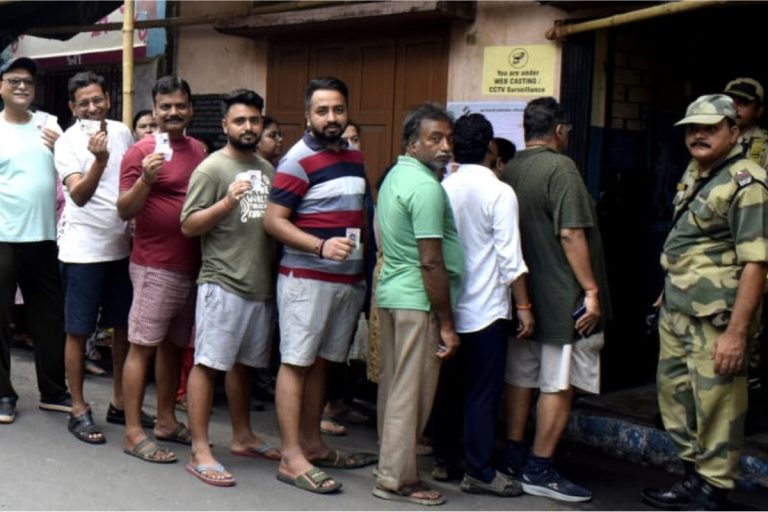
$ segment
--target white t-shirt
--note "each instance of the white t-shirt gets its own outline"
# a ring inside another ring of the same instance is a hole
[[[442,184],[450,201],[458,233],[465,255],[464,277],[454,315],[457,333],[477,332],[498,320],[511,318],[511,283],[528,270],[522,254],[518,220],[518,201],[515,193],[509,185],[499,180],[491,170],[481,165],[464,164],[443,180]]]
[[[133,143],[133,138],[129,129],[121,123],[107,119],[107,126],[109,159],[96,190],[90,200],[82,207],[76,205],[71,198],[66,187],[66,203],[60,224],[59,260],[66,263],[89,263],[113,261],[129,257],[130,247],[127,223],[119,218],[116,205],[119,191],[120,167],[123,156]],[[55,166],[63,184],[69,175],[77,173],[85,175],[90,169],[96,157],[88,150],[89,137],[83,132],[79,123],[75,123],[57,141],[55,147]]]

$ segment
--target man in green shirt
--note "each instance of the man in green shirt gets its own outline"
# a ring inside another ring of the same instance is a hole
[[[202,236],[202,265],[199,277],[196,313],[195,359],[188,381],[188,412],[192,437],[192,453],[186,470],[206,483],[216,486],[231,486],[236,482],[213,455],[209,446],[208,428],[215,378],[219,371],[226,371],[226,387],[233,433],[229,448],[231,455],[279,460],[281,453],[253,433],[250,423],[250,367],[265,367],[268,363],[273,329],[276,243],[263,229],[263,221],[274,171],[273,167],[254,152],[261,134],[263,99],[253,91],[238,89],[223,97],[223,126],[228,139],[227,145],[204,160],[193,173],[181,217],[181,231],[188,237]]]
[[[441,361],[454,355],[460,344],[454,326],[451,308],[458,296],[463,268],[463,255],[448,198],[435,174],[451,160],[452,121],[444,109],[434,104],[423,104],[407,115],[404,125],[402,142],[405,151],[385,179],[378,196],[378,209],[384,261],[376,292],[381,334],[380,346],[382,367],[379,388],[378,414],[382,415],[381,450],[373,494],[379,498],[428,505],[442,504],[446,500],[439,492],[431,490],[419,480],[415,451],[416,441],[424,429],[431,409],[438,380]]]
[[[519,200],[521,237],[524,257],[529,269],[528,279],[529,295],[536,322],[534,331],[529,340],[512,340],[509,345],[506,381],[509,385],[507,392],[508,437],[507,470],[519,478],[525,493],[571,502],[588,501],[592,493],[560,476],[554,467],[553,456],[568,421],[574,386],[591,393],[599,392],[600,352],[603,342],[601,321],[607,307],[607,293],[601,243],[593,202],[573,161],[561,153],[567,148],[571,126],[565,119],[563,109],[554,98],[540,98],[530,102],[524,111],[525,150],[518,152],[503,171],[502,179],[512,186]],[[536,432],[530,455],[523,442],[534,388],[541,390],[537,405]]]

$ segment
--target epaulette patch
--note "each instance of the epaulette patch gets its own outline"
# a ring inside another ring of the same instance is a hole
[[[753,177],[748,171],[744,170],[738,172],[734,177],[735,180],[740,187],[744,187],[748,185],[754,181]]]

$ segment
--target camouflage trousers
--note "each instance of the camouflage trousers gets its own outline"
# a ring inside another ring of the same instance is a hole
[[[697,472],[712,485],[722,488],[732,488],[738,475],[739,459],[744,443],[744,422],[747,409],[747,392],[746,369],[737,375],[723,376],[716,374],[711,353],[715,341],[725,330],[729,317],[721,314],[703,318],[693,317],[662,307],[659,324],[660,350],[657,380],[660,409],[665,428],[680,449],[680,458],[696,465]]]

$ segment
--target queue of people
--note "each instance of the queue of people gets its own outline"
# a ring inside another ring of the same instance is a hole
[[[166,441],[192,446],[185,470],[204,483],[221,487],[235,486],[236,478],[219,460],[207,434],[216,378],[223,373],[233,435],[227,449],[233,455],[275,461],[278,481],[312,493],[337,493],[343,486],[334,471],[375,465],[372,494],[380,499],[439,506],[446,498],[425,483],[417,468],[417,451],[431,414],[447,425],[434,448],[447,480],[460,464],[461,491],[509,498],[525,493],[571,503],[591,500],[592,492],[558,473],[554,457],[569,418],[574,392],[600,393],[600,354],[611,309],[595,206],[573,161],[565,155],[573,127],[555,98],[533,99],[524,112],[525,149],[494,137],[493,126],[479,113],[454,120],[440,104],[424,103],[407,114],[402,131],[402,153],[377,186],[377,204],[372,206],[358,126],[349,120],[347,86],[338,78],[312,78],[304,95],[307,132],[284,153],[279,121],[265,116],[264,99],[253,90],[237,89],[222,96],[222,126],[227,145],[212,153],[186,132],[193,116],[191,87],[181,77],[161,77],[152,88],[153,111],[137,112],[131,129],[107,117],[111,102],[103,76],[80,72],[69,80],[69,107],[76,121],[63,133],[51,119],[28,110],[34,99],[37,65],[20,57],[0,67],[0,139],[0,297],[0,423],[13,423],[18,399],[10,380],[10,313],[17,284],[30,314],[41,409],[68,413],[67,430],[82,443],[102,444],[107,441],[84,397],[85,341],[98,325],[112,328],[113,386],[106,421],[124,424],[123,452],[147,462],[166,464],[178,461]],[[748,123],[750,101],[762,100],[762,88],[751,79],[737,79],[722,94],[703,96],[690,105],[682,122],[692,160],[675,197],[676,215],[661,260],[668,277],[661,297],[659,399],[664,422],[686,466],[686,479],[668,489],[644,489],[641,499],[661,509],[720,509],[734,483],[743,442],[748,341],[755,338],[768,260],[768,183],[765,171],[753,161],[768,150]],[[369,322],[376,333],[379,453],[347,453],[330,446],[322,434],[333,432],[344,405],[326,393],[328,368],[346,360],[369,288],[376,288]],[[251,423],[251,369],[268,367],[276,329],[280,335],[275,399],[281,446],[272,446],[259,436]],[[189,426],[177,419],[176,408],[183,350],[194,353],[186,384]],[[156,416],[143,410],[148,370],[155,359]],[[496,455],[497,412],[504,410],[506,446],[499,465]],[[55,213],[57,180],[64,185],[66,203],[58,227]],[[375,259],[371,247],[378,247],[379,267],[367,286],[366,261]],[[535,400],[533,436],[527,429]]]

